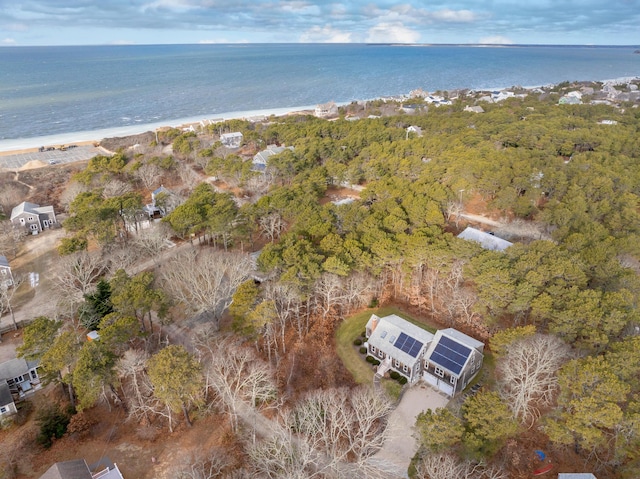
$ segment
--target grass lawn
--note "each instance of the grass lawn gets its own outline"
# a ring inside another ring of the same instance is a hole
[[[370,309],[363,311],[345,319],[338,329],[336,335],[336,346],[337,352],[343,363],[351,373],[357,383],[362,384],[372,384],[374,372],[370,364],[365,361],[359,353],[357,348],[353,345],[353,341],[361,335],[365,330],[366,323],[373,314],[383,317],[391,314],[395,314],[416,325],[435,334],[436,329],[425,325],[395,307],[385,307],[376,309]]]

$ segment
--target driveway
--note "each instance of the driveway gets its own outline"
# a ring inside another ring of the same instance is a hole
[[[445,407],[449,401],[448,397],[425,384],[421,382],[405,391],[400,402],[389,418],[388,436],[381,450],[370,459],[371,464],[375,464],[378,468],[388,472],[390,476],[408,478],[407,472],[411,459],[415,454],[418,448],[418,444],[414,427],[418,414],[428,409],[435,409]]]

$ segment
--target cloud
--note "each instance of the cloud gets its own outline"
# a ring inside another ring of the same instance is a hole
[[[336,29],[328,25],[322,26],[324,27],[315,26],[303,33],[300,37],[300,42],[305,43],[350,43],[352,40],[352,34],[348,32],[344,32]]]
[[[12,38],[4,38],[0,43],[0,44],[5,45],[16,45],[16,40]]]
[[[136,42],[129,40],[121,39],[108,43],[111,45],[135,45],[136,43]]]
[[[506,45],[512,44],[516,43],[509,38],[504,36],[498,35],[491,36],[485,37],[479,39],[478,44],[487,44]]]
[[[428,14],[434,21],[456,23],[469,23],[477,21],[479,19],[479,15],[469,10],[456,10],[445,9],[437,11]]]
[[[368,43],[417,43],[421,34],[409,28],[398,22],[393,23],[380,23],[369,29],[367,40]]]

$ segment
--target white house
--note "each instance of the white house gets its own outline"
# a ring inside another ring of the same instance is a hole
[[[28,202],[24,202],[13,208],[10,219],[13,224],[19,225],[27,229],[33,234],[39,233],[52,226],[56,223],[56,217],[54,211],[53,206],[41,206]]]
[[[240,132],[230,132],[232,133],[226,133],[221,135],[220,140],[223,145],[229,148],[239,148],[242,142],[243,138],[243,134]]]
[[[13,285],[14,281],[9,263],[5,256],[0,255],[0,286],[7,287],[7,288]]]
[[[483,343],[452,328],[437,331],[435,335],[411,323],[396,315],[391,315],[381,318],[374,314],[366,324],[367,352],[381,361],[376,374],[383,375],[388,370],[394,370],[407,378],[408,382],[412,384],[422,379],[451,397],[464,389],[476,375],[483,362]]]
[[[14,400],[10,387],[6,381],[0,381],[0,416],[13,414],[17,412],[16,406]]]
[[[338,108],[334,101],[323,104],[318,104],[315,108],[314,115],[319,118],[324,118],[336,116],[338,115]]]
[[[34,391],[41,388],[41,384],[38,372],[38,362],[34,361],[28,361],[22,358],[15,358],[0,364],[0,382],[6,382],[13,395],[18,398],[22,398],[30,392]]]
[[[479,243],[484,249],[496,251],[503,251],[514,244],[503,239],[472,227],[468,227],[456,237],[469,241],[473,241]]]
[[[433,334],[411,323],[396,315],[391,315],[381,318],[374,314],[366,324],[367,346],[369,354],[380,360],[381,364],[378,369],[378,374],[382,375],[389,369],[395,370],[406,377],[410,383],[414,383],[421,378],[422,361],[428,346],[433,339]]]
[[[451,397],[464,389],[476,375],[482,365],[484,344],[465,334],[452,328],[437,331],[426,353],[423,368],[423,379]]]

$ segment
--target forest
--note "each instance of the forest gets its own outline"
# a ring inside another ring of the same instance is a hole
[[[193,132],[167,129],[139,149],[123,148],[112,156],[97,156],[70,178],[57,202],[67,213],[55,282],[59,295],[55,316],[35,318],[25,329],[21,357],[38,360],[46,380],[63,385],[68,401],[78,413],[105,402],[124,408],[130,420],[165,428],[188,427],[194,415],[221,414],[234,434],[234,455],[218,450],[182,465],[174,477],[200,479],[219,477],[386,477],[367,460],[382,442],[394,399],[355,382],[335,353],[335,330],[349,315],[380,305],[398,305],[430,324],[456,328],[486,343],[489,356],[481,390],[452,401],[447,408],[421,414],[416,425],[421,445],[409,471],[417,479],[530,477],[532,461],[521,452],[540,448],[602,478],[633,478],[640,468],[640,111],[637,105],[558,105],[561,89],[484,105],[484,113],[464,111],[464,96],[447,106],[425,108],[419,115],[398,114],[347,121],[358,105],[345,106],[335,122],[307,116],[273,117],[263,124],[234,119]],[[490,232],[515,244],[504,251],[490,251],[455,236],[468,224],[465,211],[489,216],[501,224]],[[169,190],[156,200],[168,213],[150,229],[142,207],[161,184]],[[253,167],[252,156],[272,144],[294,147],[270,157],[263,172]],[[222,132],[243,132],[241,149],[226,149],[218,140]],[[256,439],[256,423],[267,417],[273,433]],[[10,228],[4,228],[2,242],[11,257]],[[84,340],[90,330],[98,330],[100,341]],[[406,131],[411,125],[421,128],[421,134]],[[366,107],[375,114],[375,101]]]

